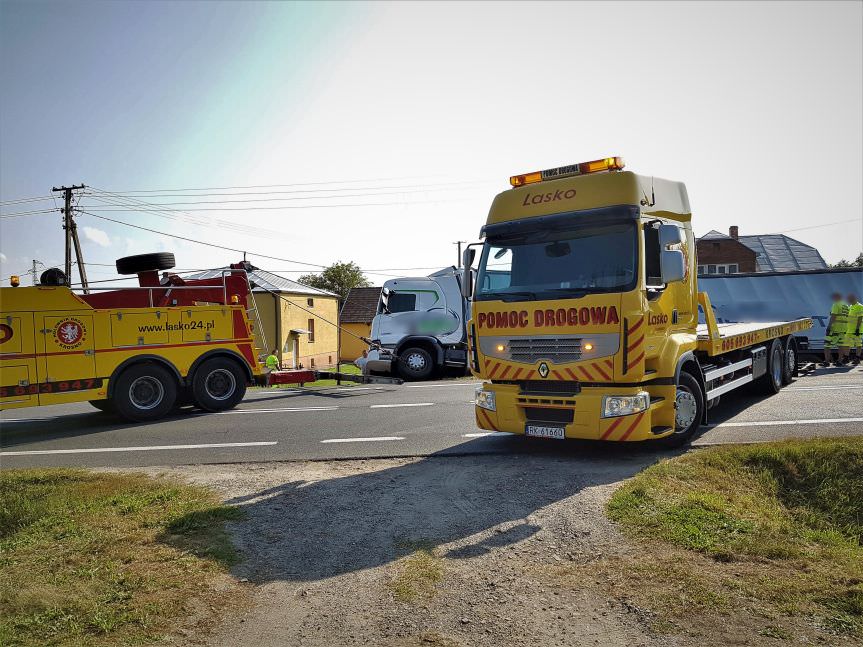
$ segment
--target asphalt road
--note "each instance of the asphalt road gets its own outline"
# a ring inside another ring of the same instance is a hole
[[[644,450],[632,446],[531,439],[505,434],[487,434],[474,427],[472,400],[476,381],[448,381],[397,386],[278,390],[274,391],[251,390],[237,410],[211,415],[189,409],[157,422],[128,424],[83,403],[0,412],[0,466],[6,468],[41,466],[141,466],[440,455],[541,452],[621,454]],[[863,367],[821,369],[800,378],[770,399],[744,394],[728,394],[710,414],[710,423],[695,441],[694,445],[747,442],[796,437],[863,435]]]

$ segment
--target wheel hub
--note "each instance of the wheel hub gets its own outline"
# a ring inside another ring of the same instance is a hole
[[[217,369],[208,374],[204,385],[207,395],[215,400],[225,400],[232,396],[236,389],[236,381],[235,377],[231,371],[224,369]]]
[[[149,410],[158,406],[164,398],[164,387],[158,379],[150,376],[143,376],[134,380],[129,387],[129,394],[131,403],[137,408],[143,410]]]
[[[696,417],[698,408],[696,400],[692,393],[682,388],[678,388],[675,399],[675,416],[676,428],[680,431],[688,429],[693,423]]]
[[[420,371],[424,369],[426,363],[424,358],[421,354],[417,353],[412,353],[407,357],[406,362],[408,367],[412,370],[416,371]]]

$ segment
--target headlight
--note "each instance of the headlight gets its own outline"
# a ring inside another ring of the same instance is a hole
[[[495,392],[483,390],[483,386],[478,386],[476,390],[475,400],[476,406],[492,411],[496,411],[496,405]]]
[[[649,408],[650,404],[650,395],[646,392],[641,392],[635,395],[625,396],[604,396],[603,401],[603,418],[615,417],[628,415],[641,412]]]

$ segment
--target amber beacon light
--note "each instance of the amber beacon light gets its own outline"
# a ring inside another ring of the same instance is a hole
[[[611,157],[602,159],[539,171],[518,175],[510,176],[510,185],[515,188],[548,180],[609,171],[620,171],[626,165],[621,157]]]

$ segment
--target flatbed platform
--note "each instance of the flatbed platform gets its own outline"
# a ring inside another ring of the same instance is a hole
[[[716,323],[712,335],[709,324],[699,324],[696,329],[697,337],[697,350],[704,352],[711,356],[754,345],[765,343],[774,339],[811,328],[811,320],[807,318],[802,318],[796,320],[784,322],[736,323]]]

